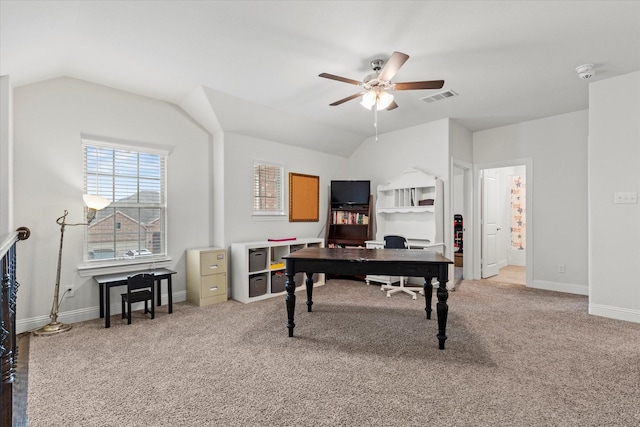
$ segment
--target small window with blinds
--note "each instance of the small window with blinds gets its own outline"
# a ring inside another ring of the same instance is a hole
[[[85,261],[149,259],[166,257],[166,192],[165,177],[166,154],[139,150],[123,146],[115,146],[90,143],[83,141],[84,159],[84,188],[86,194],[96,195],[110,200],[111,204],[106,208],[97,212],[96,217],[86,229],[86,244]]]
[[[284,168],[281,166],[257,162],[254,162],[254,189],[253,204],[254,215],[284,215],[283,199],[284,183],[283,185]]]

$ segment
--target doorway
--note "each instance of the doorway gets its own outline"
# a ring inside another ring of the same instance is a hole
[[[509,283],[524,285],[531,283],[533,241],[531,240],[532,220],[531,215],[526,215],[530,211],[532,187],[530,160],[506,162],[500,164],[478,165],[477,172],[479,201],[476,206],[479,213],[477,232],[479,242],[476,247],[479,251],[477,277]]]

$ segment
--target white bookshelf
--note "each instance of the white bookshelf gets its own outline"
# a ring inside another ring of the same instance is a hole
[[[366,241],[366,248],[384,248],[384,235],[402,235],[408,239],[410,247],[414,249],[424,249],[444,253],[444,235],[443,182],[436,177],[414,168],[410,168],[401,175],[388,183],[377,187],[376,216],[377,227],[375,240]],[[367,275],[366,282],[391,283],[399,281],[399,277]]]

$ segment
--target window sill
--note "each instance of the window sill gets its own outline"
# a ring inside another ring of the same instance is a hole
[[[252,220],[255,221],[283,221],[288,219],[287,215],[283,214],[255,214],[255,212],[252,216]]]
[[[89,277],[106,274],[125,273],[135,271],[151,271],[156,268],[167,268],[171,262],[171,258],[146,258],[148,259],[143,259],[123,261],[117,261],[95,262],[80,264],[77,269],[80,277]]]

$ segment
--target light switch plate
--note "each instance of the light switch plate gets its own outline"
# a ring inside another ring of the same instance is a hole
[[[636,192],[618,192],[614,193],[614,204],[634,204],[638,203],[637,198],[638,193]]]

